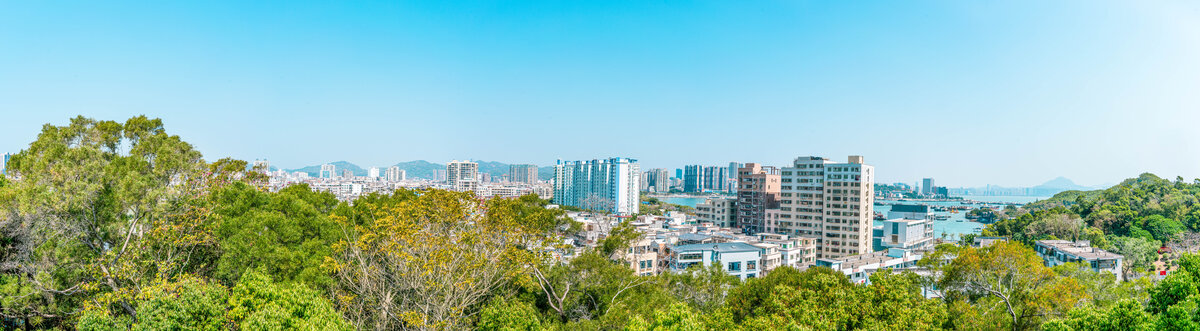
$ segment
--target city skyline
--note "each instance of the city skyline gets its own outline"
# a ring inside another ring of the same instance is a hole
[[[63,125],[74,115],[117,121],[141,114],[163,119],[168,131],[194,144],[208,158],[268,159],[283,169],[343,160],[367,167],[412,160],[445,161],[465,159],[550,165],[555,161],[621,157],[637,158],[645,168],[679,168],[688,164],[718,166],[733,161],[785,166],[801,155],[862,155],[879,170],[877,183],[913,182],[929,176],[948,187],[1033,186],[1062,175],[1086,186],[1118,182],[1147,171],[1165,178],[1200,178],[1200,132],[1191,127],[1199,120],[1200,55],[1200,11],[1195,3],[1171,1],[1147,3],[1068,1],[861,3],[765,2],[752,7],[741,3],[533,2],[514,4],[419,2],[306,3],[159,3],[109,2],[60,6],[39,2],[9,3],[0,17],[0,107],[5,118],[0,135],[0,152],[16,153],[27,147],[43,124]]]

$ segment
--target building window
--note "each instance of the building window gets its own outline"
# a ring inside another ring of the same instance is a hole
[[[729,263],[728,264],[728,271],[741,271],[741,262],[731,262]]]
[[[750,271],[756,270],[757,261],[746,261],[747,270]]]

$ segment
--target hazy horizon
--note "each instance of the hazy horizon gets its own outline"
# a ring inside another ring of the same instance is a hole
[[[195,145],[207,158],[269,159],[275,166],[289,169],[342,160],[368,168],[422,159],[441,164],[454,158],[549,165],[556,161],[624,156],[638,159],[643,168],[680,168],[685,164],[724,165],[731,161],[787,166],[794,157],[812,155],[843,161],[849,155],[861,155],[877,169],[877,183],[913,182],[929,176],[945,187],[1034,186],[1062,175],[1084,186],[1112,184],[1148,171],[1165,178],[1200,178],[1200,92],[1200,4],[1185,2],[1066,1],[853,3],[774,1],[756,3],[530,2],[154,3],[116,1],[64,6],[49,2],[14,2],[0,6],[0,114],[0,152],[18,152],[34,140],[43,124],[65,125],[74,115],[121,121],[140,114],[163,119],[168,131]]]

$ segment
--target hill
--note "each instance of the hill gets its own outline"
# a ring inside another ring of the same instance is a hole
[[[335,162],[330,162],[335,166],[335,170],[339,175],[343,170],[348,169],[352,171],[355,176],[366,176],[368,171],[354,164],[344,161],[337,161]],[[296,169],[287,169],[286,172],[304,172],[314,177],[319,177],[320,173],[321,165],[314,165]]]

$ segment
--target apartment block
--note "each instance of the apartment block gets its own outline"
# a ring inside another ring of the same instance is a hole
[[[683,191],[689,193],[696,193],[703,192],[706,179],[705,178],[704,167],[700,165],[689,165],[684,167],[683,174]]]
[[[747,243],[737,242],[730,243],[696,244],[676,246],[671,248],[670,269],[674,272],[682,272],[693,266],[706,267],[715,264],[720,265],[728,274],[744,279],[755,278],[761,274],[760,263],[762,250]]]
[[[479,184],[478,163],[467,161],[459,161],[455,160],[448,163],[446,167],[446,182],[451,186],[452,190],[462,192],[471,191],[475,191]]]
[[[730,178],[729,180],[728,168],[724,167],[708,166],[710,167],[704,167],[703,187],[707,190],[724,192],[729,190]]]
[[[850,156],[846,163],[837,163],[821,157],[807,156],[795,158],[792,166],[781,170],[780,205],[781,214],[776,233],[804,236],[818,237],[818,258],[837,258],[872,252],[873,184],[873,166],[863,164],[862,156]]]
[[[1089,241],[1045,240],[1035,241],[1035,250],[1043,259],[1046,266],[1051,267],[1067,263],[1079,262],[1096,272],[1107,272],[1115,275],[1117,281],[1123,280],[1122,267],[1124,256],[1091,246]]]
[[[710,198],[696,205],[696,217],[698,222],[703,223],[711,223],[718,227],[727,228],[736,227],[736,200],[732,199],[718,198]]]
[[[737,227],[741,228],[745,234],[752,234],[765,232],[766,213],[768,209],[776,209],[780,207],[781,181],[780,172],[777,168],[754,163],[746,163],[738,172]]]
[[[538,168],[536,165],[526,164],[520,164],[518,165],[510,165],[509,174],[509,181],[514,182],[532,184],[538,183]]]
[[[397,166],[392,166],[387,169],[385,173],[385,177],[386,181],[391,182],[398,182],[406,180],[406,170],[401,169]]]
[[[336,166],[332,164],[323,164],[320,169],[318,178],[334,178],[337,176],[336,171]]]
[[[558,204],[593,210],[603,211],[623,215],[638,214],[640,201],[639,184],[641,178],[639,165],[635,159],[617,157],[603,160],[579,161],[558,161],[555,167],[554,202]]]

